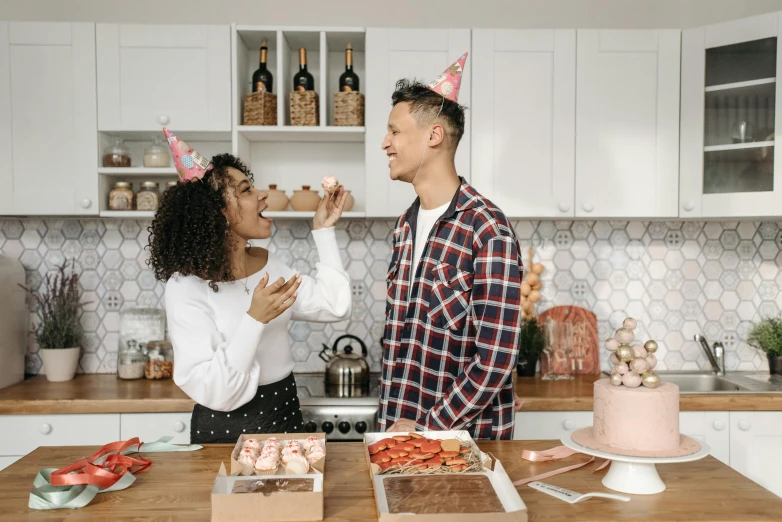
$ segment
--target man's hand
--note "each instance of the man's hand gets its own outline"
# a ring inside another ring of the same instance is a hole
[[[416,422],[408,419],[401,419],[392,425],[386,430],[389,432],[416,432]]]
[[[522,400],[519,396],[514,393],[514,412],[518,412],[522,410],[523,405],[523,401]]]

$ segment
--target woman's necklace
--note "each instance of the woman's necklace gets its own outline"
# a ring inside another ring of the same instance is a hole
[[[250,291],[245,281],[246,278],[247,280],[247,277],[243,278],[245,279],[240,280],[242,283],[244,287],[246,294],[250,295]],[[249,276],[248,272],[247,257],[248,253],[246,253],[244,262],[245,266],[245,272],[246,276]]]

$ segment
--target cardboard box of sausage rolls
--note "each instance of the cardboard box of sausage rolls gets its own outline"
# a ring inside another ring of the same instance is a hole
[[[419,522],[468,522],[483,517],[496,521],[524,522],[528,520],[526,507],[499,460],[481,451],[467,431],[432,431],[413,433],[400,432],[368,433],[364,435],[365,456],[374,491],[380,522],[412,521]]]
[[[242,434],[230,454],[230,475],[222,463],[211,494],[212,522],[239,522],[259,520],[259,516],[268,522],[289,521],[310,521],[323,519],[323,499],[326,446],[324,434],[290,434],[264,435]]]

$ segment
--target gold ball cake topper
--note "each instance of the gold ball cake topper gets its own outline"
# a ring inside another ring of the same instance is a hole
[[[632,388],[643,386],[649,388],[657,388],[661,383],[660,377],[653,371],[657,363],[655,353],[658,349],[657,341],[649,340],[643,344],[632,344],[635,339],[634,331],[637,326],[637,321],[629,317],[623,321],[622,327],[616,330],[615,336],[606,340],[605,345],[608,350],[612,352],[609,359],[612,365],[610,383],[615,386],[624,386]]]

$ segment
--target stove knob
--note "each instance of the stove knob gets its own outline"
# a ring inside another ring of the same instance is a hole
[[[362,434],[366,432],[368,427],[366,422],[360,421],[355,424],[354,428],[357,433]]]
[[[343,421],[338,424],[338,428],[341,433],[345,434],[349,432],[351,428],[351,426],[348,422],[344,421]]]
[[[327,434],[331,433],[333,431],[334,427],[333,423],[329,422],[330,421],[325,421],[321,426],[323,432]]]
[[[305,424],[304,428],[307,433],[315,433],[317,430],[317,424],[313,421],[309,421]]]

